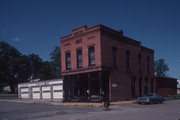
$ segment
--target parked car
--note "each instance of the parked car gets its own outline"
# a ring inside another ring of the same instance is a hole
[[[165,98],[159,95],[160,94],[150,93],[152,94],[148,94],[142,97],[137,98],[137,103],[140,104],[148,104],[159,103],[163,103],[164,99]]]

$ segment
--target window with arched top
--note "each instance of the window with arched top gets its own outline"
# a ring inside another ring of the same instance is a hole
[[[113,46],[112,49],[112,58],[113,68],[116,68],[117,66],[117,47]]]
[[[147,56],[147,71],[149,74],[150,70],[150,58],[151,57]]]
[[[127,70],[130,70],[130,54],[129,50],[126,50],[126,66]]]
[[[72,69],[71,68],[71,54],[70,53],[66,53],[65,57],[66,55],[65,59],[66,57],[66,70]]]
[[[93,47],[89,47],[88,50],[88,55],[89,57],[88,56],[89,60],[89,66],[95,66],[95,50],[94,45]]]
[[[141,72],[141,60],[142,58],[140,53],[138,56],[138,72]]]
[[[82,57],[82,50],[80,49],[81,50],[77,50],[77,68],[82,68],[82,62],[83,64]]]

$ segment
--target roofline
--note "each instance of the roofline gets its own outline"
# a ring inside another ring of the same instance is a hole
[[[64,80],[62,79],[64,78],[61,78],[57,79],[45,80],[33,82],[27,82],[17,84],[20,85],[32,83],[32,84],[35,83],[50,82],[59,80],[60,81]]]
[[[167,77],[159,76],[155,76],[155,78],[163,78],[170,79],[179,80],[177,78]]]

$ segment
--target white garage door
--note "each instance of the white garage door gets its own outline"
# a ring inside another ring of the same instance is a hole
[[[27,86],[26,88],[22,88],[20,89],[21,91],[20,90],[21,94],[21,98],[24,99],[28,99],[29,97],[29,88]]]
[[[63,91],[62,85],[54,85],[52,86],[53,88],[53,99],[62,99],[63,98],[63,94],[62,89]]]
[[[51,87],[49,86],[43,86],[42,89],[42,99],[51,99]]]
[[[32,99],[40,99],[40,87],[32,87]]]

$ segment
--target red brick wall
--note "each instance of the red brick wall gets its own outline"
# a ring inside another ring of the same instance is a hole
[[[172,78],[160,77],[156,77],[157,83],[157,91],[160,95],[164,96],[169,95],[173,95],[177,94],[177,79]]]
[[[88,56],[88,47],[90,46],[94,46],[95,48],[95,62],[96,66],[95,67],[100,67],[101,65],[101,58],[100,53],[101,55],[100,42],[100,35],[99,28],[97,27],[89,29],[82,27],[80,29],[73,30],[73,33],[70,35],[66,37],[61,38],[61,59],[62,71],[62,75],[66,75],[75,73],[79,73],[76,71],[82,72],[86,71],[87,72],[91,71],[96,70],[98,69],[94,68],[93,70],[91,69],[89,69]],[[78,68],[77,67],[76,53],[77,49],[82,49],[83,61],[83,65],[82,69]],[[66,52],[70,52],[71,54],[71,71],[67,71],[66,69],[65,54]],[[78,33],[78,30],[81,32],[79,35],[75,35]],[[77,45],[77,41],[81,41],[81,43],[78,43]]]
[[[117,35],[118,33],[115,35],[112,33],[108,33],[108,31],[106,30],[102,30],[101,33],[101,37],[102,55],[101,53],[102,59],[102,66],[106,68],[106,67],[111,69],[110,76],[110,83],[113,84],[117,84],[117,87],[113,88],[111,86],[110,92],[111,96],[111,100],[130,99],[131,97],[131,80],[134,76],[136,80],[135,84],[136,96],[139,96],[139,78],[142,78],[142,84],[141,82],[142,92],[142,96],[144,93],[144,79],[148,77],[149,82],[148,83],[148,90],[151,91],[151,79],[155,80],[154,79],[154,74],[153,76],[154,70],[153,64],[154,59],[154,55],[153,51],[146,48],[142,47],[140,42],[128,42],[132,40],[127,38],[126,37],[124,38],[122,34],[119,31],[119,36]],[[113,46],[117,48],[117,68],[113,68],[112,55],[112,48]],[[131,70],[127,71],[126,64],[126,51],[127,49],[130,53],[130,69]],[[142,66],[141,69],[142,73],[139,73],[138,68],[138,55],[141,54],[142,61],[141,59]],[[148,74],[147,67],[147,56],[151,57],[150,58],[150,69]],[[155,81],[153,81],[153,92],[155,92]]]
[[[136,80],[135,86],[136,90],[136,96],[139,96],[139,78],[142,78],[142,84],[141,82],[142,90],[142,96],[144,93],[144,79],[147,78],[149,79],[148,86],[149,92],[151,89],[151,84],[150,80],[152,79],[154,80],[153,85],[154,93],[156,89],[156,82],[154,78],[154,69],[153,64],[154,58],[154,54],[153,50],[143,47],[140,42],[131,39],[123,36],[122,31],[120,32],[111,29],[101,25],[97,25],[91,28],[88,28],[85,26],[73,30],[71,34],[67,36],[61,38],[61,56],[62,74],[63,76],[73,74],[96,71],[104,70],[108,70],[110,73],[109,80],[110,78],[110,99],[112,100],[131,99],[131,80],[134,76]],[[96,67],[89,67],[88,62],[88,46],[91,45],[95,46],[95,59]],[[77,70],[76,52],[81,47],[83,54],[83,68]],[[117,68],[114,69],[112,64],[112,48],[113,46],[117,47]],[[71,70],[69,71],[66,70],[65,59],[65,53],[70,51],[71,55]],[[130,69],[131,70],[127,71],[126,66],[126,50],[129,50],[130,54]],[[138,72],[138,55],[141,54],[142,58],[141,73]],[[148,74],[147,70],[147,56],[151,57],[150,58],[150,70]],[[117,84],[117,87],[111,87],[112,84]],[[77,44],[77,40],[83,41]]]

